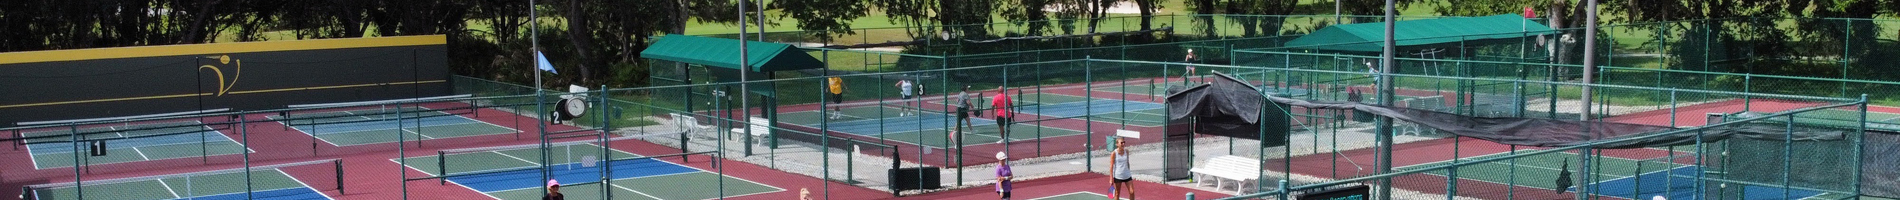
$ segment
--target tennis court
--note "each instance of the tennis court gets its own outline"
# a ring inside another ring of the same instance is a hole
[[[24,141],[36,168],[43,169],[75,166],[76,163],[89,165],[132,162],[206,156],[237,154],[244,153],[244,147],[220,132],[198,121],[179,121],[173,122],[134,124],[113,126],[82,128],[74,130],[64,129],[20,133],[26,137],[44,137]],[[90,152],[83,142],[76,149],[70,138],[58,136],[71,136],[74,132],[81,133],[81,140],[103,140],[107,147],[105,156],[82,155]],[[81,154],[75,162],[75,153]]]
[[[1165,95],[1166,87],[1182,85],[1178,81],[1165,83],[1158,83],[1152,84],[1142,81],[1142,83],[1129,82],[1125,86],[1119,83],[1097,83],[1092,91],[1099,92],[1122,93],[1134,95],[1149,95],[1156,101],[1160,101]],[[1278,94],[1292,96],[1304,96],[1312,92],[1305,89],[1295,88],[1283,88],[1267,87],[1263,85],[1255,85],[1270,94]]]
[[[1022,118],[1017,121],[1050,120],[1064,118],[1081,118],[1085,116],[1093,116],[1092,121],[1122,124],[1125,123],[1132,126],[1153,127],[1164,125],[1165,115],[1164,105],[1157,103],[1096,98],[1092,100],[1086,97],[1045,93],[1041,94],[1029,94],[1015,98],[1020,101],[1035,103],[1024,103],[1015,110],[1020,113],[1040,116],[1044,118]]]
[[[283,116],[268,116],[272,119],[289,119],[278,121],[289,127],[310,135],[335,146],[347,146],[398,142],[404,140],[435,139],[514,133],[519,132],[515,129],[476,120],[458,115],[440,111],[426,111],[421,108],[405,108],[402,116],[395,115],[396,111],[392,109],[372,109],[363,109],[287,114]],[[403,134],[401,139],[391,133],[398,130]]]
[[[297,199],[301,200],[332,199],[303,181],[276,166],[250,170],[236,169],[184,174],[141,177],[109,180],[87,181],[76,187],[70,183],[35,186],[30,186],[32,199],[43,200],[56,200],[79,199],[82,190],[84,199],[93,200],[145,200],[168,199]],[[331,161],[314,161],[295,165],[301,169],[314,169],[332,170],[329,166]],[[247,170],[249,175],[249,188],[245,185]],[[310,179],[329,180],[322,177],[305,177]]]
[[[611,155],[602,155],[603,147],[590,143],[562,144],[549,148],[552,176],[563,184],[562,193],[571,199],[607,199],[600,196],[603,190],[611,191],[614,199],[720,199],[718,180],[724,178],[725,198],[783,191],[783,189],[652,158],[635,158],[639,155],[617,150],[606,151]],[[545,191],[540,168],[542,156],[538,145],[454,152],[444,152],[442,156],[407,157],[407,167],[434,176],[447,173],[446,182],[456,184],[498,199],[539,199]],[[612,184],[603,184],[601,168],[593,163],[607,164]]]
[[[1461,179],[1534,188],[1538,189],[1519,189],[1518,193],[1545,192],[1557,187],[1558,174],[1566,169],[1571,171],[1573,178],[1591,175],[1596,182],[1582,187],[1590,187],[1591,193],[1600,196],[1634,199],[1647,199],[1652,196],[1664,196],[1670,199],[1696,199],[1701,190],[1697,188],[1698,173],[1704,172],[1694,165],[1694,156],[1689,153],[1679,153],[1672,157],[1667,156],[1640,160],[1607,156],[1594,157],[1591,173],[1575,167],[1565,167],[1566,164],[1575,165],[1579,162],[1577,154],[1565,152],[1536,155],[1515,159],[1515,163],[1502,161],[1481,163],[1458,168],[1457,175]],[[1784,195],[1798,199],[1813,197],[1833,196],[1823,192],[1799,189],[1785,190],[1781,187],[1744,185],[1737,195],[1742,199],[1783,199]],[[1436,167],[1450,165],[1450,160],[1400,167],[1400,170]],[[1509,156],[1508,152],[1488,155],[1464,158],[1458,160],[1473,160]],[[1426,173],[1444,178],[1447,174],[1443,169]],[[1574,186],[1564,190],[1574,192],[1578,189]],[[1705,183],[1704,187],[1717,187],[1712,183]]]
[[[1823,109],[1795,115],[1795,119],[1796,123],[1801,124],[1834,127],[1840,127],[1851,128],[1860,125],[1860,119],[1861,112],[1855,111],[1836,109]],[[1864,114],[1866,114],[1866,122],[1864,125],[1869,129],[1887,130],[1892,131],[1900,130],[1900,114],[1869,111]],[[1770,113],[1744,113],[1734,117],[1744,118],[1769,114]],[[1787,119],[1771,119],[1765,121],[1769,122],[1783,122]]]
[[[827,130],[923,146],[942,148],[955,146],[945,137],[956,116],[947,113],[943,113],[927,110],[915,111],[916,115],[901,115],[904,109],[892,106],[866,106],[842,108],[838,112],[841,116],[837,119],[828,119]],[[1029,123],[1020,123],[1009,126],[1011,133],[1008,137],[1012,140],[1020,140],[1084,134],[1084,131],[1045,126],[1040,126]],[[973,126],[962,135],[966,146],[992,143],[1001,140],[994,120],[979,118],[970,118]],[[780,114],[781,122],[814,128],[819,128],[822,123],[827,122],[824,115],[818,111],[800,111]]]

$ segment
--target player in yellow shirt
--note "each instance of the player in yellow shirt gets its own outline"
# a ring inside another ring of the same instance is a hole
[[[827,79],[829,87],[829,93],[831,96],[830,100],[835,104],[841,104],[843,98],[842,94],[844,90],[844,86],[842,78],[838,77],[831,77]],[[834,112],[829,117],[832,119],[836,119],[840,118],[841,106],[837,105],[833,105]]]

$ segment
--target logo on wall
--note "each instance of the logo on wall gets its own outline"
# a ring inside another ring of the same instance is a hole
[[[241,61],[234,59],[227,55],[221,55],[223,56],[209,57],[204,57],[208,59],[216,59],[219,61],[217,65],[200,65],[197,69],[201,70],[206,69],[210,69],[216,76],[218,80],[218,89],[215,96],[221,96],[227,93],[235,84],[241,73]],[[231,79],[227,80],[225,78],[225,73],[222,72],[222,68],[218,65],[227,65],[233,68],[233,72],[231,74]]]

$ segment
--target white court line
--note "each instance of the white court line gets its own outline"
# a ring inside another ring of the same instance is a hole
[[[466,185],[453,180],[444,180],[447,182],[461,187],[467,189],[471,192],[478,193],[491,198],[499,200],[500,198],[484,192],[478,191]],[[431,176],[440,176],[426,170],[419,169],[414,166],[410,166],[397,159],[409,159],[407,158],[396,158],[388,160],[399,165],[403,165],[409,169],[417,171],[422,172]],[[427,157],[429,156],[419,156],[417,157],[413,157],[411,158]],[[406,174],[408,172],[402,172]]]
[[[143,161],[147,161],[154,160],[150,158],[137,147],[133,147],[132,150],[133,150],[140,156]]]
[[[303,188],[311,189],[313,191],[317,192],[318,195],[322,196],[326,199],[334,200],[334,199],[324,194],[319,190],[300,180],[294,176],[288,174],[280,169],[273,169],[271,170],[276,171],[285,176],[290,178],[294,181],[298,183],[303,186]]]
[[[142,161],[147,161],[152,160],[145,154],[140,150],[139,151],[138,146],[131,147],[132,150],[141,157]],[[128,137],[124,135],[123,132],[115,132],[115,135],[118,135],[120,139],[121,138],[125,138]],[[109,149],[105,149],[105,151],[109,151],[111,149],[107,148]],[[117,130],[116,128],[112,128],[113,130]]]
[[[663,199],[658,197],[642,192],[616,184],[609,184],[611,187],[616,188],[622,189],[654,199]]]
[[[201,133],[207,131],[211,132],[205,134],[214,134],[224,138],[225,140],[219,142],[229,142],[240,145],[247,152],[256,153],[255,149],[249,149],[248,145],[244,145],[236,140],[227,135],[222,134],[221,132],[206,125],[203,125],[205,131],[200,131]],[[47,169],[65,167],[72,167],[70,166],[48,167],[42,166],[37,161],[37,159],[30,159],[34,165],[36,169]],[[139,147],[165,146],[167,145],[188,144],[192,142],[179,142],[177,143],[171,143],[151,145],[143,145]],[[141,150],[136,147],[132,147],[146,162],[152,160],[144,154]],[[134,162],[140,162],[138,161],[125,161],[123,162],[90,163],[93,164],[110,164]],[[40,156],[32,152],[31,144],[29,144],[28,149],[30,157],[36,157]],[[173,158],[163,158],[166,159],[185,158],[183,157],[175,157]],[[122,133],[114,133],[120,135],[123,139]],[[113,130],[116,130],[116,128],[107,127]],[[202,124],[202,121],[196,121],[201,124]],[[79,152],[69,152],[77,154]],[[219,154],[222,155],[230,155],[228,154]]]
[[[503,153],[497,152],[491,152],[493,153],[501,155],[518,160],[522,161],[527,162],[534,165],[543,165],[538,162],[532,161],[514,156]]]
[[[1096,194],[1096,192],[1068,192],[1068,194],[1054,194],[1054,196],[1041,196],[1041,198],[1030,198],[1030,200],[1049,200],[1049,198],[1056,198],[1056,196],[1070,196],[1070,194],[1094,194],[1094,196],[1102,196],[1102,198],[1108,198],[1108,196],[1104,196],[1104,194]]]
[[[161,186],[165,187],[168,192],[175,197],[172,198],[183,198],[183,196],[179,195],[170,185],[162,180],[164,179],[157,179],[159,180],[154,180],[161,184]]]
[[[414,134],[425,139],[435,139],[435,138],[421,133],[404,128],[399,128],[401,131]]]
[[[299,180],[294,177],[287,174],[278,169],[270,169],[268,170],[276,171],[288,178],[290,178],[303,186],[303,188],[309,188],[314,191],[315,189],[306,184]],[[202,195],[194,196],[194,198],[201,197],[206,197],[223,195],[238,194],[246,193],[247,191],[238,191],[240,192],[234,192]],[[288,187],[284,188],[279,188],[260,190],[259,191],[281,190],[286,189],[297,189],[294,187]],[[323,196],[327,199],[333,199],[326,195],[322,195],[321,191],[316,191],[320,196]],[[255,191],[248,191],[249,192],[257,192]],[[251,173],[247,171],[246,173]]]

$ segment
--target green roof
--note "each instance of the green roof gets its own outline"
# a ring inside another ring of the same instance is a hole
[[[738,40],[695,36],[677,35],[666,35],[640,53],[643,58],[689,63],[736,70],[740,68],[740,60],[741,54]],[[824,63],[797,48],[787,44],[750,41],[746,41],[747,60],[753,72],[763,72],[821,68],[825,67]]]
[[[1431,45],[1483,40],[1525,37],[1557,33],[1553,29],[1540,23],[1527,19],[1515,14],[1505,14],[1481,17],[1457,17],[1399,21],[1394,24],[1395,42],[1398,47]],[[1377,52],[1382,50],[1384,35],[1384,22],[1345,24],[1329,26],[1286,43],[1286,47],[1296,47],[1309,46],[1316,49],[1346,51]]]

